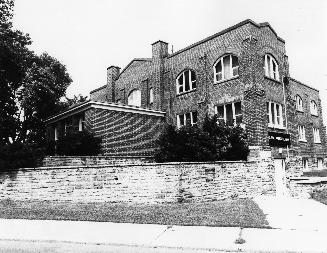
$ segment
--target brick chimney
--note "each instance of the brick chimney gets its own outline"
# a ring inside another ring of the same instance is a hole
[[[161,58],[168,56],[168,43],[164,42],[160,40],[157,40],[159,41],[153,43],[152,46],[152,59],[156,59]]]
[[[120,68],[116,66],[111,66],[107,68],[107,101],[110,102],[115,102],[115,83],[119,76],[120,72]]]

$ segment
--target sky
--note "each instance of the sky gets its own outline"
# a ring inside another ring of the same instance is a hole
[[[323,104],[324,119],[327,123],[327,0],[321,0],[183,0],[52,0],[16,0],[15,6],[14,27],[29,34],[33,42],[30,48],[39,54],[46,52],[60,61],[65,65],[73,81],[67,91],[68,98],[78,94],[87,95],[92,90],[106,84],[106,67],[113,65],[123,68],[134,58],[142,58],[151,57],[151,44],[159,39],[169,43],[169,52],[172,48],[176,51],[249,18],[258,23],[263,22],[269,22],[279,36],[286,41],[286,52],[289,58],[290,72],[292,77],[319,90]]]

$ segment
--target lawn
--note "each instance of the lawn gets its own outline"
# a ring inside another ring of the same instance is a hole
[[[324,189],[316,190],[311,194],[311,196],[312,198],[326,205],[327,205],[327,188]]]
[[[22,201],[4,200],[0,201],[0,218],[15,219],[38,219],[61,220],[75,220],[124,223],[158,224],[173,225],[217,226],[229,226],[252,227],[260,228],[269,226],[262,211],[255,202],[249,199],[239,199],[237,200],[227,200],[204,203],[183,203],[161,204],[134,204],[112,203],[78,203],[64,202],[42,201]]]

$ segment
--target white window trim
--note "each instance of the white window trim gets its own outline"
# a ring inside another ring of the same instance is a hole
[[[303,102],[302,98],[298,95],[296,95],[296,110],[300,112],[303,112]]]
[[[194,70],[189,70],[191,69],[187,70],[186,70],[179,74],[176,79],[176,94],[181,94],[186,93],[191,91],[196,90],[196,88],[194,84],[196,84],[196,77],[195,80],[193,80],[190,78],[192,77],[191,72]],[[189,77],[189,85],[190,89],[186,91],[185,88],[185,73],[188,73]],[[181,86],[178,81],[181,76],[183,76],[183,83]],[[181,92],[179,92],[179,89],[182,85],[183,91]]]
[[[185,124],[181,125],[180,117],[184,117],[183,118],[184,123],[186,123],[186,115],[189,114],[190,114],[191,124],[191,126],[193,126],[197,124],[197,122],[194,122],[193,115],[194,113],[198,113],[194,111],[190,112],[184,114],[181,114],[177,115],[177,128],[179,129],[181,127],[187,125]]]
[[[275,80],[280,81],[279,72],[279,66],[277,62],[272,55],[266,54],[265,57],[264,70],[265,68],[265,76],[266,76]],[[273,63],[275,63],[276,67],[276,71],[274,73],[273,68]],[[275,79],[274,74],[276,74],[276,78]],[[269,57],[269,61],[268,63],[268,59]],[[269,65],[269,69],[268,67]],[[270,73],[269,71],[270,69]]]
[[[59,136],[58,135],[58,128],[56,125],[54,128],[54,140],[57,141]]]
[[[236,117],[238,116],[242,116],[242,111],[241,109],[241,113],[236,115],[235,110],[235,103],[242,102],[240,101],[236,101],[236,102],[224,104],[225,105],[216,105],[215,108],[215,114],[218,115],[218,106],[223,106],[224,111],[224,115],[223,118],[218,118],[218,120],[219,120],[223,119],[226,124],[227,120],[226,106],[230,104],[232,105],[233,124],[235,126],[237,125],[236,121]]]
[[[268,127],[280,129],[285,129],[286,127],[284,126],[283,109],[282,104],[281,104],[269,101],[268,104],[269,102],[268,110],[268,114],[269,118]],[[277,124],[277,117],[278,119],[277,112],[277,104],[279,105],[279,115],[281,124]],[[274,104],[273,108],[274,112],[274,120],[275,124],[271,123],[273,122],[271,110],[271,104]]]
[[[154,101],[154,97],[153,88],[150,88],[149,91],[149,102],[151,105]]]
[[[232,67],[233,63],[232,60],[232,56],[238,57],[237,56],[230,54],[228,55],[222,56],[222,57],[218,59],[218,61],[214,64],[213,68],[214,72],[214,82],[215,84],[218,83],[235,78],[239,76],[239,74],[238,74],[234,76],[233,74],[233,70],[235,69],[239,69],[239,65]],[[225,68],[223,63],[223,59],[229,57],[230,57],[230,78],[225,79],[224,77],[225,75]],[[216,70],[216,65],[221,61],[222,71],[217,73]],[[222,77],[222,79],[221,80],[217,80],[217,77],[220,72]]]
[[[81,116],[79,119],[78,131],[81,131],[79,132],[83,131],[83,119]]]
[[[305,126],[301,125],[299,125],[298,128],[299,139],[298,140],[302,142],[307,142],[306,135],[306,131]]]
[[[321,143],[320,133],[319,128],[313,128],[313,131],[314,143],[319,144]]]
[[[310,103],[310,109],[311,115],[318,116],[318,108],[317,104],[313,99]]]

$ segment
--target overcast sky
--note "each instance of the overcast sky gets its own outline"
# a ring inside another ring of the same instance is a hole
[[[327,63],[327,1],[323,0],[223,0],[97,0],[16,0],[14,23],[15,27],[30,35],[33,41],[31,49],[40,54],[45,51],[65,64],[73,80],[73,84],[67,89],[67,94],[71,97],[75,94],[89,95],[90,90],[103,86],[106,82],[106,68],[112,64],[123,68],[134,58],[151,57],[151,44],[159,39],[168,42],[170,50],[172,45],[176,51],[248,18],[258,23],[263,22],[269,22],[279,36],[286,41],[286,51],[289,58],[291,76],[296,79],[320,90],[324,109],[324,119],[327,120]]]

